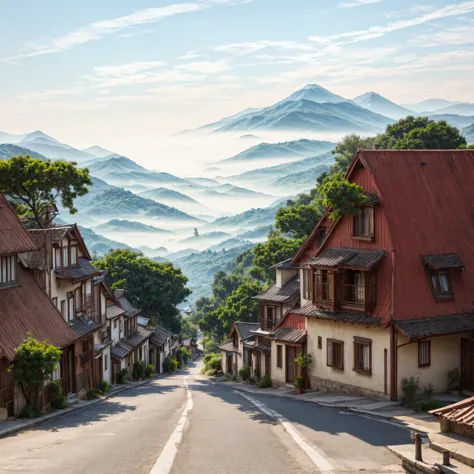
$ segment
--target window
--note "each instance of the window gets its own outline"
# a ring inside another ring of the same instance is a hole
[[[314,271],[314,302],[322,304],[333,304],[334,300],[334,273],[329,272],[326,270],[322,270],[318,269]]]
[[[418,343],[418,365],[420,368],[423,367],[429,367],[431,364],[431,345],[430,341],[423,341]]]
[[[68,314],[67,315],[67,319],[68,321],[72,321],[75,317],[75,310],[74,297],[74,293],[72,292],[68,292],[67,295],[68,300],[67,301],[67,310]]]
[[[355,371],[371,375],[372,363],[372,341],[369,339],[354,337],[354,369]]]
[[[374,208],[369,206],[365,206],[360,208],[359,209],[359,213],[354,216],[354,231],[353,233],[354,237],[359,237],[369,239],[374,239]]]
[[[60,248],[56,248],[55,250],[56,262],[56,268],[60,268],[62,266],[61,263],[61,250]]]
[[[322,337],[320,336],[318,336],[318,349],[322,349]]]
[[[60,304],[61,306],[61,314],[65,319],[66,315],[66,301],[64,300],[62,300]]]
[[[59,298],[55,297],[53,299],[52,297],[52,302],[57,309],[58,307],[58,299]]]
[[[71,246],[70,249],[70,264],[72,265],[76,265],[77,263],[77,246]]]
[[[428,270],[428,272],[430,283],[434,297],[438,300],[449,300],[453,298],[453,294],[448,272],[446,271],[436,271]]]
[[[82,286],[79,286],[75,291],[75,295],[76,311],[78,312],[82,310],[82,303],[83,305],[82,296]]]
[[[320,228],[317,232],[316,236],[316,240],[317,246],[318,247],[321,245],[324,240],[326,236],[326,229],[324,228]]]
[[[331,339],[327,339],[327,364],[328,366],[342,370],[344,369],[344,343],[341,341]]]
[[[281,345],[277,345],[277,367],[282,368],[283,366],[283,359],[282,352],[283,346]]]
[[[69,247],[63,247],[62,250],[62,266],[64,267],[68,267],[69,265]]]
[[[114,326],[113,324],[114,329],[117,329],[117,319],[114,320]]]
[[[17,255],[12,256],[2,257],[0,259],[0,286],[14,285],[17,281]]]
[[[104,359],[104,370],[107,371],[108,369],[108,354],[105,354]]]
[[[310,283],[311,276],[310,278],[311,273],[311,269],[306,269],[306,268],[301,270],[302,272],[303,295],[303,299],[309,300],[311,299],[310,290]]]

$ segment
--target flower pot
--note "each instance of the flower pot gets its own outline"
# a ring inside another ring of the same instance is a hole
[[[296,389],[296,394],[301,394],[303,393],[303,389],[298,387]]]

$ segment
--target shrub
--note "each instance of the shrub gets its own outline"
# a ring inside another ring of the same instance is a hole
[[[241,370],[240,368],[239,374],[240,378],[244,381],[247,381],[250,377],[250,369],[248,365],[246,364],[245,363]]]
[[[42,411],[38,409],[36,409],[31,405],[27,404],[21,411],[19,415],[20,418],[36,418],[41,416],[42,415]]]
[[[438,409],[444,407],[447,403],[439,400],[433,399],[422,399],[414,402],[411,406],[412,409],[417,412],[421,412],[433,410]]]
[[[272,381],[270,377],[266,375],[265,374],[260,382],[259,381],[258,387],[261,388],[270,388],[272,385]]]
[[[407,378],[408,377],[403,377],[401,381],[401,386],[403,393],[403,403],[407,406],[411,406],[414,402],[416,400],[416,396],[420,388],[419,376],[415,379],[412,375],[411,377]]]
[[[221,356],[218,354],[215,353],[211,354],[207,354],[204,359],[205,365],[205,370],[206,372],[211,370],[216,371],[216,372],[221,370]]]
[[[248,381],[250,384],[254,384],[256,383],[254,378],[252,377],[251,376],[248,380]]]
[[[108,382],[104,380],[103,381],[99,383],[98,390],[103,394],[105,394],[109,392],[110,388],[110,386]]]
[[[304,377],[300,376],[296,376],[298,377],[295,377],[295,383],[294,381],[295,388],[299,389],[303,389],[304,387]]]
[[[461,389],[461,374],[459,368],[455,368],[448,371],[448,391],[457,391]]]
[[[145,376],[145,370],[146,366],[144,361],[140,360],[141,361],[135,361],[134,363],[133,374],[135,379],[143,379]]]
[[[155,366],[152,364],[147,364],[145,368],[145,376],[148,377],[152,377],[155,373]]]
[[[48,386],[51,396],[51,406],[56,409],[64,409],[68,407],[68,404],[59,380],[53,380]]]
[[[182,355],[184,363],[187,363],[190,357],[191,357],[191,353],[184,347],[182,347],[179,349],[179,353]]]
[[[205,355],[204,354],[203,360],[204,364],[207,364],[210,360],[211,359],[216,355],[218,354],[213,353],[209,353]]]
[[[175,373],[179,365],[178,361],[168,358],[166,358],[163,363],[163,370],[167,373]]]
[[[296,359],[295,360],[298,365],[302,368],[307,368],[312,361],[312,357],[311,354],[306,354],[300,353]]]
[[[127,380],[128,376],[128,369],[124,368],[122,368],[118,376],[118,383],[121,384],[125,384]]]
[[[89,400],[93,400],[99,398],[100,392],[99,390],[95,388],[92,388],[88,390],[86,396],[88,401]]]

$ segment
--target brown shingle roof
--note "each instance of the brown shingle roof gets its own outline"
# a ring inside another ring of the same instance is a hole
[[[0,256],[7,256],[35,250],[39,248],[31,238],[21,222],[11,207],[4,195],[0,193]]]
[[[384,257],[385,253],[383,250],[365,250],[341,247],[342,248],[329,248],[324,250],[316,257],[310,260],[310,265],[314,265],[328,267],[336,267],[341,266],[358,268],[371,269]]]
[[[140,326],[137,326],[137,330],[133,335],[126,339],[126,342],[135,348],[142,344],[147,339],[152,335],[152,331],[146,329]]]
[[[395,326],[407,336],[411,339],[421,339],[427,337],[452,334],[461,332],[474,330],[474,314],[469,313],[452,315],[428,317],[408,320],[394,321]]]
[[[112,305],[108,305],[106,311],[106,315],[107,319],[113,319],[123,314],[124,314],[124,310],[117,305],[115,304],[110,304]]]
[[[449,253],[451,254],[429,255],[423,255],[422,258],[423,263],[433,269],[436,270],[459,269],[460,270],[464,268],[464,265],[461,259],[459,254],[455,253]]]
[[[152,333],[151,338],[150,338],[152,342],[159,345],[163,345],[167,339],[173,335],[173,333],[160,326],[158,326],[153,329]]]
[[[258,295],[253,298],[263,301],[281,302],[285,302],[292,299],[298,297],[300,290],[300,282],[299,275],[296,275],[286,283],[283,287],[279,288],[274,284],[264,291]]]
[[[59,347],[64,347],[74,342],[78,338],[54,306],[51,301],[38,285],[28,271],[19,265],[18,271],[19,281],[18,286],[0,289],[0,352],[4,352],[7,358],[12,361],[15,357],[15,350],[23,341],[30,331],[37,340],[44,340]]]
[[[111,354],[112,358],[116,359],[117,360],[122,360],[132,352],[134,348],[129,344],[125,341],[119,341],[116,345],[112,347]]]
[[[257,330],[260,326],[260,324],[259,323],[249,322],[235,322],[234,324],[237,329],[240,336],[242,340],[245,340],[253,336],[253,334],[251,331]]]
[[[303,342],[306,338],[306,334],[307,334],[305,329],[297,329],[284,327],[280,327],[274,334],[272,338],[277,341],[292,343],[296,343],[295,344]]]
[[[219,348],[221,351],[232,352],[238,352],[236,348],[234,347],[232,338],[221,345],[220,344]]]
[[[90,261],[86,258],[82,257],[78,259],[78,265],[73,267],[57,269],[56,274],[57,278],[62,279],[69,280],[73,283],[79,282],[97,275],[101,275],[101,271],[95,268]]]
[[[125,311],[125,316],[130,318],[140,313],[142,311],[138,309],[133,307],[129,301],[125,296],[125,290],[121,289],[114,291],[114,294],[120,307]]]
[[[100,329],[101,325],[98,324],[91,320],[86,320],[78,316],[70,325],[72,330],[76,333],[77,337],[81,338],[96,331]]]
[[[369,325],[380,325],[381,319],[363,314],[325,311],[319,308],[311,302],[309,302],[301,308],[292,310],[291,313],[315,318],[342,322]]]

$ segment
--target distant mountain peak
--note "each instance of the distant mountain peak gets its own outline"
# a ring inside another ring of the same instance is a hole
[[[115,155],[113,152],[102,147],[97,145],[93,145],[95,146],[92,146],[82,150],[83,152],[88,153],[99,158],[105,158],[111,155]]]
[[[398,119],[414,113],[412,111],[401,106],[395,103],[375,92],[371,91],[363,94],[352,99],[352,102],[361,107],[371,111],[394,119]]]
[[[24,142],[31,141],[35,139],[40,138],[46,139],[50,141],[52,141],[59,144],[58,140],[57,140],[41,131],[42,130],[36,130],[36,131],[26,134],[21,141]]]

